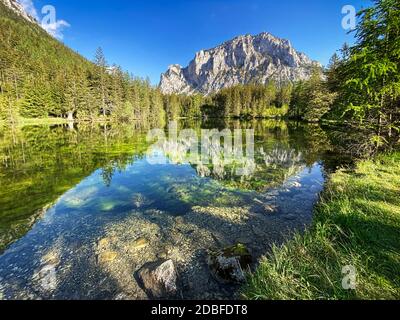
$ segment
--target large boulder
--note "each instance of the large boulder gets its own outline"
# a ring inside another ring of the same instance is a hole
[[[146,293],[150,299],[164,299],[173,298],[177,296],[178,290],[178,278],[175,266],[172,260],[165,261],[161,261],[149,263],[145,265],[137,272],[136,277],[139,284]]]

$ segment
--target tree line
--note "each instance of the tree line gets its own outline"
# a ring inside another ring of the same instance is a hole
[[[174,119],[182,117],[194,118],[207,117],[246,118],[287,117],[316,122],[323,119],[383,127],[390,134],[397,131],[400,118],[400,25],[400,4],[398,0],[375,0],[374,5],[358,13],[358,23],[356,31],[356,43],[352,46],[344,45],[340,52],[335,54],[326,68],[315,65],[309,80],[278,85],[274,83],[239,85],[223,89],[211,96],[193,95],[164,95],[147,80],[134,77],[117,66],[109,66],[101,49],[97,50],[94,61],[90,62],[52,38],[37,26],[24,22],[21,18],[2,14],[0,20],[0,81],[0,117],[12,121],[19,117],[67,117],[93,121],[100,117],[122,121],[128,121],[137,119],[154,120],[165,118]]]
[[[366,128],[377,128],[378,132],[374,137],[377,144],[383,143],[385,135],[389,137],[399,133],[400,128],[400,2],[396,0],[375,0],[373,6],[358,12],[358,23],[355,32],[356,43],[352,46],[345,44],[338,52],[333,55],[329,63],[325,68],[315,65],[308,80],[285,84],[278,86],[273,82],[266,84],[258,84],[238,85],[223,89],[209,97],[203,97],[203,102],[200,109],[203,117],[251,118],[286,117],[311,122],[318,122],[322,120],[339,122]],[[185,115],[191,114],[185,105],[183,109]]]
[[[214,96],[214,104],[219,114],[232,117],[242,117],[285,116],[298,119],[315,122],[323,119],[346,122],[359,125],[377,127],[388,131],[389,135],[399,131],[400,109],[400,2],[396,0],[375,0],[374,5],[358,13],[358,23],[355,33],[356,43],[350,47],[346,43],[339,52],[334,54],[326,68],[315,66],[309,80],[277,87],[272,83],[265,86],[261,85],[236,86],[222,91]]]

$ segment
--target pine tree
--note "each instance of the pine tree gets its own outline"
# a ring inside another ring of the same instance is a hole
[[[277,93],[276,100],[276,106],[281,108],[282,107],[288,106],[290,105],[293,87],[291,83],[287,83],[289,84],[285,84],[280,87]]]
[[[165,99],[166,110],[168,119],[173,120],[177,119],[180,117],[180,113],[181,105],[180,105],[178,96],[175,94],[171,94],[173,95],[166,96]]]
[[[104,117],[106,116],[109,110],[108,109],[107,101],[108,99],[107,76],[107,67],[108,69],[107,62],[105,56],[101,47],[99,47],[96,52],[94,62],[96,66],[95,73],[95,78],[94,87],[97,100],[101,109],[101,111]]]
[[[157,89],[156,89],[152,91],[151,98],[151,103],[152,107],[150,119],[154,122],[159,123],[163,123],[166,115],[164,109],[162,93]]]
[[[112,70],[112,76],[110,94],[110,102],[112,107],[109,109],[115,114],[116,110],[122,107],[124,108],[125,106],[125,92],[124,75],[121,68],[118,66],[113,65]]]
[[[400,2],[396,0],[375,0],[374,6],[363,10],[358,14],[361,22],[357,25],[356,34],[356,44],[350,48],[348,56],[344,57],[344,62],[340,69],[340,74],[343,84],[340,94],[347,115],[354,119],[371,122],[380,126],[389,126],[399,117],[400,79]]]
[[[48,116],[51,106],[49,102],[50,98],[48,89],[41,84],[40,83],[36,83],[31,80],[26,82],[24,89],[23,98],[20,102],[20,112],[23,117],[30,118],[43,118]]]

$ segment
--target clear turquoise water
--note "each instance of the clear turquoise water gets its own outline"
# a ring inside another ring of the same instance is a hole
[[[274,121],[260,121],[251,123],[236,123],[221,124],[231,128],[251,128],[255,130],[255,150],[256,168],[253,174],[245,178],[233,175],[228,167],[225,172],[200,174],[196,165],[174,162],[173,155],[164,154],[167,163],[156,165],[150,164],[146,151],[149,146],[145,139],[148,128],[128,126],[103,126],[70,128],[66,127],[25,127],[12,133],[6,129],[0,133],[2,161],[1,165],[0,236],[3,252],[0,256],[0,297],[7,299],[71,299],[146,299],[147,297],[133,276],[144,263],[170,258],[175,262],[181,281],[180,293],[182,298],[233,298],[238,287],[221,285],[210,276],[205,262],[208,250],[240,242],[247,245],[256,258],[266,252],[272,244],[282,242],[294,231],[301,230],[312,221],[312,208],[321,192],[326,175],[344,160],[342,155],[337,155],[333,131],[314,126]],[[192,128],[198,131],[213,124],[181,124],[180,128]],[[138,238],[147,244],[142,248],[135,248]]]

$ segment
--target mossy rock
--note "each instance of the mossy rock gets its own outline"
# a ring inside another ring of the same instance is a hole
[[[243,244],[239,243],[235,245],[224,249],[223,251],[222,249],[222,254],[226,257],[234,257],[238,258],[241,266],[244,269],[248,268],[252,263],[252,256],[250,252],[246,246]]]
[[[245,280],[245,276],[243,271],[249,268],[253,260],[251,253],[245,245],[239,243],[235,245],[221,250],[217,252],[211,252],[208,258],[208,262],[211,272],[216,279],[220,282],[228,284],[233,283],[243,283]]]

